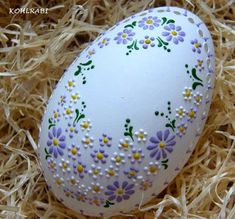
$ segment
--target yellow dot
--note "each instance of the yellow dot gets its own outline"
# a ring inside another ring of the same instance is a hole
[[[103,141],[105,144],[108,143],[109,140],[106,136],[105,138],[104,136]]]
[[[71,179],[70,182],[73,186],[74,185],[76,184],[76,180],[75,179]]]
[[[61,185],[62,182],[60,178],[56,178],[56,183],[57,185]]]
[[[145,42],[146,44],[150,44],[151,42],[151,40],[150,39],[146,39]]]
[[[73,81],[68,81],[68,86],[71,87],[75,84],[74,83]]]
[[[128,142],[124,142],[121,144],[123,148],[128,148],[129,146]]]
[[[172,31],[171,33],[173,36],[177,36],[177,32],[176,31]]]
[[[201,100],[201,97],[200,96],[196,96],[195,99],[195,100],[198,104]]]
[[[53,162],[51,160],[50,164],[50,168],[53,169],[54,169],[55,166]]]
[[[93,174],[97,175],[98,173],[99,175],[99,170],[98,169],[94,169],[93,172]]]
[[[58,146],[59,142],[57,138],[54,138],[53,140],[53,144],[54,146]]]
[[[66,169],[67,169],[68,166],[66,162],[63,162],[62,165],[63,168]]]
[[[199,48],[200,46],[200,44],[198,43],[196,43],[194,44],[196,48]]]
[[[125,38],[123,39],[127,38],[127,34],[123,33],[125,34],[122,34],[122,38]]]
[[[156,173],[158,169],[157,168],[156,166],[150,166],[149,168],[149,172],[152,173]]]
[[[188,114],[188,115],[190,118],[194,118],[195,114],[195,112],[194,111],[190,111]]]
[[[201,66],[202,66],[203,62],[203,61],[198,60],[198,65]]]
[[[82,125],[83,128],[87,129],[89,127],[89,123],[88,122],[84,122]]]
[[[96,155],[96,158],[100,160],[102,160],[104,157],[105,156],[101,153],[99,151]]]
[[[78,96],[76,95],[71,95],[71,96],[73,100],[77,100],[78,98]]]
[[[69,132],[72,132],[74,131],[74,128],[72,127],[71,126],[69,130],[71,131]]]
[[[109,177],[110,176],[114,176],[115,174],[115,173],[111,168],[108,172]]]
[[[98,186],[93,186],[93,191],[97,193],[100,192],[100,187]]]
[[[71,114],[71,109],[69,108],[66,109],[66,114],[69,115]]]
[[[138,134],[138,138],[143,139],[145,137],[144,132],[143,134],[142,132]]]
[[[183,110],[179,110],[178,113],[179,115],[183,115]]]
[[[122,161],[122,158],[119,156],[116,156],[115,160],[118,164],[119,163]]]
[[[182,133],[184,133],[185,129],[182,125],[180,128],[179,126],[179,131]]]
[[[54,114],[54,118],[58,118],[58,112],[55,112]]]
[[[78,165],[77,166],[77,171],[80,173],[82,173],[84,169],[82,165],[80,164]]]
[[[162,141],[159,143],[159,146],[162,150],[166,145],[166,143]]]
[[[86,138],[84,142],[85,144],[89,145],[91,142],[89,138]]]
[[[128,174],[130,177],[134,177],[136,174],[136,172],[132,170],[131,171],[130,170]]]
[[[137,152],[133,154],[133,158],[136,160],[139,160],[141,156],[140,153]]]
[[[124,190],[121,188],[120,188],[116,190],[118,195],[123,195],[124,194]]]
[[[105,44],[107,42],[104,38],[102,41],[102,44]]]
[[[76,148],[72,148],[71,151],[72,154],[75,155],[77,154],[77,149]]]
[[[186,91],[185,89],[185,95],[186,97],[190,97],[191,96],[191,92],[188,88]]]
[[[147,22],[145,23],[149,24],[153,24],[153,20],[149,19],[145,21]]]

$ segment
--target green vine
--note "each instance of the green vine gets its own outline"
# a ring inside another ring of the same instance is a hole
[[[127,49],[129,49],[129,51],[125,54],[128,55],[134,50],[139,50],[139,47],[137,45],[137,40],[135,40],[129,45],[127,45]]]
[[[50,153],[48,152],[46,148],[44,148],[45,154],[46,152],[46,157],[45,158],[46,160],[51,157],[52,157]]]
[[[55,123],[52,122],[50,118],[48,120],[49,125],[48,128],[49,129],[54,126],[55,126]]]
[[[114,203],[109,201],[110,200],[106,200],[105,205],[102,207],[107,208],[108,208],[112,205],[114,205]]]
[[[161,164],[164,168],[165,169],[169,168],[168,167],[168,159],[161,161]]]
[[[124,136],[129,136],[132,140],[133,141],[134,141],[133,134],[133,126],[130,125],[130,119],[126,119],[126,122],[124,126],[125,128]]]
[[[85,115],[82,113],[78,111],[80,110],[76,109],[75,110],[76,116],[73,122],[73,123],[77,122],[78,123],[81,119],[85,118]]]
[[[80,63],[77,67],[77,71],[75,71],[74,75],[77,76],[81,75],[82,77],[82,84],[86,84],[86,76],[84,76],[84,71],[88,71],[95,68],[95,65],[92,65],[92,60],[89,60],[85,63]]]
[[[136,21],[135,21],[130,24],[125,25],[124,28],[130,28],[134,29],[136,25]]]
[[[192,68],[191,70],[191,74],[190,74],[190,70],[188,70],[188,64],[186,64],[185,67],[187,69],[187,73],[191,75],[190,76],[190,78],[191,78],[193,82],[192,87],[194,91],[198,86],[203,86],[203,82],[201,78],[197,75],[197,71],[196,68]]]
[[[162,20],[163,21],[161,25],[172,23],[175,23],[175,20],[166,18],[167,17],[163,17]]]
[[[168,52],[172,51],[167,47],[167,46],[170,44],[162,39],[163,38],[158,37],[156,38],[158,42],[158,47],[163,47],[165,51],[166,50]]]

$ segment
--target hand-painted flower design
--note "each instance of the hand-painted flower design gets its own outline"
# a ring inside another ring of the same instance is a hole
[[[201,47],[202,47],[201,43],[199,43],[197,39],[195,39],[191,41],[192,46],[193,44],[192,50],[193,52],[197,52],[199,55],[201,52]]]
[[[64,181],[63,177],[62,177],[58,174],[57,174],[53,175],[54,180],[55,184],[55,185],[59,187],[64,185]]]
[[[61,95],[59,100],[58,105],[63,106],[64,106],[64,105],[66,102],[66,96],[65,95]]]
[[[88,131],[89,132],[92,127],[92,125],[89,119],[82,121],[81,126],[80,124],[82,131]]]
[[[147,139],[146,140],[147,135],[147,131],[146,133],[143,129],[139,129],[141,130],[135,132],[135,136],[137,137],[137,140],[140,144],[141,142],[145,143]]]
[[[185,88],[183,92],[183,96],[185,101],[191,101],[193,93],[192,92],[192,88],[186,87]]]
[[[107,191],[105,193],[106,196],[108,196],[108,200],[111,201],[116,200],[117,202],[121,202],[123,200],[128,200],[133,193],[134,195],[134,184],[128,184],[127,180],[121,183],[117,181],[115,181],[112,185],[108,185],[107,187]]]
[[[76,200],[84,203],[84,201],[85,203],[87,199],[87,195],[79,191],[77,191],[76,193],[75,191],[75,196]]]
[[[101,148],[98,150],[93,150],[95,151],[91,153],[91,157],[92,157],[95,163],[97,163],[101,162],[103,164],[107,163],[106,162],[106,158],[107,160],[108,155],[109,154],[105,153],[105,150]]]
[[[124,45],[128,43],[128,42],[133,40],[133,36],[136,34],[130,29],[124,29],[123,31],[118,33],[116,37],[114,39],[117,43],[118,44],[124,44]]]
[[[176,117],[180,119],[183,119],[184,118],[186,114],[186,110],[181,106],[178,108],[176,108]]]
[[[143,19],[138,22],[138,26],[144,29],[145,30],[149,29],[152,30],[160,25],[161,21],[158,17],[148,16],[149,17],[144,17]]]
[[[124,138],[126,139],[121,139],[119,142],[119,146],[118,144],[119,149],[124,149],[122,150],[128,151],[130,147],[131,149],[133,147],[133,143],[131,142],[129,138]]]
[[[82,139],[82,143],[86,149],[88,146],[90,147],[93,147],[94,138],[89,136],[87,133]]]
[[[148,179],[143,179],[145,180],[141,181],[140,186],[140,190],[145,191],[152,187],[153,183],[152,180]]]
[[[72,91],[72,90],[75,86],[75,80],[71,79],[73,80],[68,80],[67,85],[66,83],[65,87],[68,91]]]
[[[69,154],[68,152],[68,157],[73,159],[74,160],[75,160],[79,157],[81,156],[80,149],[81,148],[77,145],[74,144],[74,143],[70,146],[68,146],[68,150]]]
[[[161,167],[160,163],[157,161],[155,162],[149,162],[149,165],[145,167],[144,166],[144,171],[145,171],[147,175],[154,175],[158,174]]]
[[[56,159],[58,157],[58,153],[61,156],[63,156],[63,149],[65,149],[66,145],[66,141],[65,143],[66,138],[63,134],[62,136],[62,129],[60,128],[53,127],[51,132],[48,133],[48,138],[49,138],[47,142],[47,146],[49,147],[49,153],[52,154]]]
[[[72,190],[71,192],[68,188],[64,188],[63,191],[65,196],[69,198],[70,197],[72,196]]]
[[[176,143],[175,139],[175,135],[170,135],[170,133],[169,129],[167,129],[163,131],[159,131],[155,134],[157,135],[150,138],[150,140],[151,144],[147,147],[147,149],[152,151],[150,154],[151,159],[152,158],[156,158],[154,159],[159,160],[161,159],[161,156],[164,160],[167,156],[167,152],[170,153],[173,151],[173,147]]]
[[[128,155],[128,159],[129,158],[131,163],[133,164],[137,163],[141,163],[143,161],[144,157],[145,157],[143,152],[141,148],[138,149],[134,148],[132,149],[132,153]]]
[[[101,184],[97,182],[93,182],[90,184],[92,185],[87,188],[91,191],[91,192],[95,194],[99,194],[103,191],[104,187],[100,185]]]
[[[95,50],[96,49],[93,49],[89,50],[87,55],[86,58],[89,59],[96,53]]]
[[[198,92],[195,94],[194,94],[193,98],[194,96],[194,103],[197,107],[198,106],[202,103],[202,94]]]
[[[139,169],[134,167],[129,167],[128,169],[124,170],[124,174],[129,178],[127,179],[131,179],[135,181],[138,175],[137,175],[139,171]]]
[[[53,110],[52,121],[52,122],[56,123],[54,122],[59,122],[60,118],[60,113],[59,109],[55,109],[57,110]]]
[[[71,93],[71,98],[70,103],[76,104],[77,102],[80,98],[79,94],[76,92],[72,94]]]
[[[203,60],[199,59],[198,58],[197,63],[195,66],[200,72],[204,70]]]
[[[55,173],[57,171],[56,164],[56,162],[52,159],[50,157],[47,161],[49,170],[53,173]]]
[[[169,26],[164,26],[165,31],[162,33],[162,36],[166,37],[166,39],[168,42],[172,40],[175,45],[176,43],[176,46],[179,42],[183,42],[184,41],[185,33],[186,32],[183,32],[181,27],[179,26],[175,26],[175,25],[171,23],[171,24],[167,25]]]
[[[77,186],[78,182],[78,181],[73,175],[69,177],[67,181],[68,181],[69,185],[73,186]]]
[[[86,165],[80,161],[78,161],[77,164],[73,164],[74,174],[78,174],[80,178],[84,178],[84,176],[87,172],[86,167]]]
[[[74,113],[73,108],[71,105],[67,105],[69,106],[65,106],[64,109],[63,116],[64,114],[65,119],[72,119],[73,117],[73,111]]]
[[[125,164],[126,160],[125,162],[125,154],[124,153],[120,153],[114,152],[114,154],[112,155],[114,155],[111,159],[111,160],[116,166],[120,166],[121,164]]]
[[[106,169],[105,170],[106,176],[107,178],[111,178],[117,176],[119,175],[117,175],[118,171],[118,168],[117,168],[112,165],[111,165]]]
[[[141,46],[145,49],[149,48],[147,47],[149,46],[154,47],[155,45],[154,40],[155,42],[155,38],[153,37],[145,36],[144,40],[140,40],[139,43],[143,45]]]
[[[71,123],[73,124],[69,123],[68,122],[68,126],[65,131],[68,133],[70,138],[73,138],[75,133],[76,135],[78,132],[77,123]]]
[[[69,173],[71,171],[70,166],[70,165],[69,161],[64,159],[65,158],[62,158],[60,164],[59,162],[59,167],[60,167],[63,173]]]
[[[89,203],[90,205],[94,205],[98,206],[98,207],[103,205],[105,203],[105,199],[101,197],[93,196],[95,197],[93,197],[89,199]]]
[[[187,115],[188,119],[187,120],[192,123],[193,121],[196,117],[197,113],[197,109],[195,107],[191,107],[189,111],[188,110]]]
[[[105,46],[107,46],[109,44],[110,38],[106,38],[106,37],[102,39],[98,44],[99,47],[102,48]]]
[[[177,126],[177,133],[176,134],[180,137],[181,137],[186,134],[187,128],[187,124],[184,122],[180,122]]]
[[[100,145],[101,147],[108,146],[106,147],[111,147],[112,143],[111,142],[112,138],[106,134],[104,134],[103,133],[102,138],[99,139]]]
[[[93,165],[92,163],[91,168],[88,172],[93,178],[93,179],[97,179],[98,177],[102,177],[103,173],[102,172],[101,167],[98,166],[94,164]]]

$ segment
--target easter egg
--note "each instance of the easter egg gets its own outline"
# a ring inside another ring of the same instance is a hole
[[[197,16],[187,10],[175,7],[161,7],[138,13],[118,23],[102,34],[87,48],[83,51],[67,69],[54,90],[48,102],[40,129],[39,148],[39,153],[41,165],[47,184],[56,197],[68,207],[84,215],[99,216],[107,216],[126,213],[149,201],[156,196],[171,182],[187,161],[197,142],[206,120],[211,100],[214,80],[214,51],[212,39],[206,26]]]

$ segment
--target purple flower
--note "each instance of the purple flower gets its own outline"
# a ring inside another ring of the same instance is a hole
[[[201,52],[201,47],[202,47],[201,43],[199,43],[197,39],[195,39],[191,41],[191,44],[194,46],[192,48],[193,52],[196,52],[200,54]]]
[[[74,170],[74,174],[78,174],[80,178],[82,178],[85,176],[83,175],[87,173],[86,166],[86,165],[79,161],[78,162],[78,163],[73,165]]]
[[[197,110],[195,107],[191,107],[189,111],[188,110],[187,115],[188,119],[187,120],[192,123],[195,118],[196,118]]]
[[[70,124],[72,123],[68,123],[68,129],[67,127],[65,131],[69,133],[69,137],[72,138],[73,138],[74,134],[77,134],[78,132],[78,130],[76,126],[78,125],[76,123]]]
[[[167,156],[167,152],[171,153],[173,151],[173,147],[176,143],[174,139],[175,139],[175,135],[170,135],[170,131],[167,129],[164,131],[159,131],[155,134],[157,135],[150,138],[150,140],[151,144],[147,147],[147,149],[153,151],[150,153],[150,157],[153,158],[154,158],[155,156],[156,160],[160,160],[161,156],[164,160]]]
[[[154,47],[155,46],[154,42],[155,38],[153,37],[145,36],[145,39],[144,40],[140,40],[139,43],[143,45],[142,47],[145,49],[149,48],[147,47],[149,46]]]
[[[60,98],[58,104],[59,105],[64,106],[64,105],[66,102],[66,97],[67,96],[64,95],[60,96]]]
[[[134,31],[133,33],[132,30],[124,29],[123,32],[119,32],[115,38],[113,39],[117,41],[117,44],[126,44],[129,42],[127,41],[131,41],[133,40],[133,36],[135,35]]]
[[[106,134],[101,135],[103,136],[103,137],[99,139],[100,145],[102,147],[106,145],[108,147],[112,146],[111,145],[111,142],[112,138]]]
[[[187,126],[187,124],[183,122],[182,122],[178,124],[177,127],[177,134],[180,138],[184,135],[186,134]]]
[[[59,109],[55,109],[57,110],[53,110],[52,122],[53,120],[54,124],[55,122],[59,122],[60,118],[60,114]]]
[[[48,134],[49,140],[47,142],[47,146],[49,146],[49,153],[54,155],[55,159],[56,158],[58,157],[58,153],[61,157],[64,154],[62,148],[63,150],[66,146],[65,140],[66,140],[65,136],[63,135],[62,134],[62,129],[60,128],[53,127],[52,132],[49,132]]]
[[[130,196],[130,195],[134,194],[135,191],[133,190],[134,186],[134,184],[128,184],[127,180],[121,183],[120,183],[117,181],[116,181],[112,184],[114,185],[108,185],[107,188],[107,192],[106,190],[105,195],[110,196],[108,197],[109,201],[117,200],[115,201],[120,202],[123,200],[128,200]]]
[[[68,157],[74,159],[72,160],[76,160],[77,157],[81,156],[80,149],[81,148],[77,145],[75,145],[74,143],[70,146],[68,146],[68,152],[69,150]]]
[[[89,204],[99,206],[103,205],[105,202],[104,198],[95,196],[89,199]]]
[[[96,163],[100,162],[104,164],[105,162],[106,164],[106,159],[108,156],[108,154],[104,152],[106,151],[103,149],[98,149],[100,150],[95,150],[93,151],[95,152],[91,153],[91,157],[93,158],[95,163]]]
[[[145,30],[149,29],[152,30],[156,27],[158,27],[159,26],[161,21],[158,17],[148,16],[149,17],[145,17],[137,23],[140,25],[137,25]]]
[[[152,184],[153,184],[151,180],[149,179],[145,179],[141,181],[140,186],[140,190],[145,191],[149,189],[151,186],[152,188]]]
[[[106,37],[102,39],[98,44],[100,48],[104,48],[103,47],[108,45],[110,40],[110,38],[106,38]]]
[[[144,158],[144,155],[141,148],[137,149],[133,148],[132,151],[132,153],[128,155],[128,157],[130,160],[132,164],[137,163],[141,163]]]
[[[167,42],[172,40],[174,44],[178,44],[179,42],[183,42],[184,40],[183,36],[184,38],[185,36],[185,32],[181,31],[183,29],[179,26],[175,26],[174,24],[169,24],[168,26],[164,26],[165,31],[162,33],[162,36],[166,37]]]
[[[197,62],[197,64],[195,66],[200,72],[204,70],[203,60],[198,59]]]
[[[89,50],[87,55],[86,58],[90,59],[95,53],[95,49],[91,49],[93,50]]]
[[[131,167],[126,170],[124,170],[124,174],[130,179],[136,179],[137,177],[137,175],[139,171],[138,169],[134,167]]]

